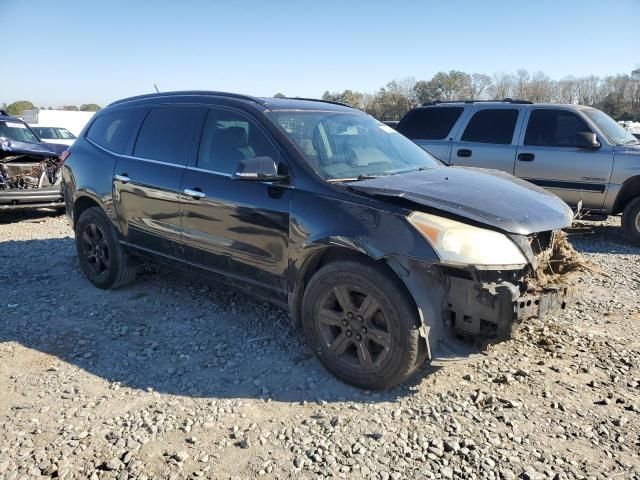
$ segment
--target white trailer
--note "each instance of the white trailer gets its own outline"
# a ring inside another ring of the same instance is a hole
[[[60,110],[46,110],[25,110],[22,116],[25,121],[31,125],[54,127],[63,127],[70,131],[77,136],[92,117],[95,112],[70,111]]]

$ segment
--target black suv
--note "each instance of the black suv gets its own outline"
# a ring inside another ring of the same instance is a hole
[[[100,288],[117,288],[132,280],[143,257],[205,275],[287,308],[295,325],[302,324],[310,347],[329,370],[345,381],[364,388],[388,388],[408,378],[426,359],[443,363],[471,353],[473,345],[460,339],[475,339],[482,343],[508,338],[516,323],[564,306],[566,289],[542,280],[542,271],[557,263],[556,230],[571,224],[572,212],[561,200],[537,187],[500,172],[446,166],[388,126],[346,105],[316,100],[260,98],[225,93],[189,91],[140,96],[118,101],[98,112],[73,145],[63,167],[64,195],[69,218],[75,231],[80,266],[90,281]]]

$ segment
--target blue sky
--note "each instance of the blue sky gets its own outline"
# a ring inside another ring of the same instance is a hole
[[[0,103],[26,99],[42,106],[96,102],[102,105],[119,98],[152,91],[154,82],[164,91],[179,89],[209,89],[268,96],[280,91],[289,96],[320,96],[324,90],[352,89],[371,92],[395,78],[429,79],[436,71],[453,69],[485,73],[542,70],[552,77],[621,74],[640,66],[640,0],[472,1],[361,1],[307,0],[161,1],[0,0],[0,22],[3,39],[0,81]]]

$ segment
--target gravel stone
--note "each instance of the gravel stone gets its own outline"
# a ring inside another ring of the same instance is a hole
[[[437,369],[424,365],[413,380],[388,392],[364,392],[337,381],[307,352],[302,332],[292,329],[287,315],[279,309],[188,274],[147,267],[135,283],[119,290],[105,291],[92,287],[79,270],[71,228],[64,217],[45,211],[4,213],[0,222],[0,480],[18,480],[42,477],[75,479],[233,478],[337,478],[406,479],[626,478],[639,471],[640,401],[640,338],[636,333],[640,315],[640,249],[624,241],[617,217],[604,222],[583,223],[569,238],[593,268],[577,277],[576,302],[551,318],[524,321],[510,341],[491,346],[483,360]]]

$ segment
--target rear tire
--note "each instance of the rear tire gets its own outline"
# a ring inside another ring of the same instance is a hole
[[[638,245],[640,245],[640,197],[636,197],[628,203],[623,212],[622,219],[622,226],[627,237],[633,242]]]
[[[388,389],[406,380],[424,361],[427,352],[418,330],[419,320],[413,303],[399,281],[378,265],[370,265],[355,261],[340,261],[323,266],[312,278],[305,291],[302,307],[302,320],[305,336],[309,345],[324,366],[337,377],[349,384],[365,389]]]
[[[96,287],[104,289],[113,289],[121,287],[133,281],[137,272],[137,267],[125,252],[119,242],[115,229],[102,209],[98,207],[87,208],[80,216],[75,227],[76,248],[80,266],[84,274]]]

